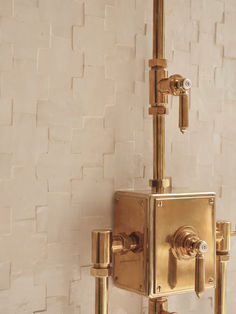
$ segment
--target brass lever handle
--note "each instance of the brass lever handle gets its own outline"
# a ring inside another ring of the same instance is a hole
[[[195,266],[195,289],[196,295],[200,298],[205,289],[205,266],[204,255],[200,254],[198,254],[196,255]]]
[[[191,226],[181,226],[175,233],[173,237],[171,237],[172,251],[175,257],[180,260],[183,259],[188,259],[195,258],[195,289],[196,295],[200,298],[201,294],[205,291],[205,262],[204,255],[208,249],[208,244],[204,241],[200,239],[196,230]],[[175,281],[171,278],[172,279],[171,283]]]
[[[179,96],[179,127],[180,131],[184,134],[189,125],[189,95],[188,91],[184,91],[186,92],[182,92]]]
[[[191,80],[186,78],[184,78],[180,75],[176,74],[174,75],[173,75],[168,78],[161,79],[158,83],[158,88],[161,94],[164,95],[168,95],[179,96],[179,127],[181,132],[184,133],[188,127],[189,123],[188,115],[190,98],[189,93],[190,88],[191,89],[192,85]]]
[[[206,242],[204,241],[199,240],[196,244],[196,251],[197,253],[195,259],[195,289],[196,295],[200,298],[202,293],[205,291],[205,262],[204,253],[206,253],[208,249],[208,246]]]

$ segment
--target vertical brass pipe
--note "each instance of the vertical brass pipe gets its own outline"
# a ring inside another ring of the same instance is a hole
[[[222,259],[222,256],[218,255],[216,258],[216,279],[215,298],[215,314],[226,314],[226,276],[227,260]]]
[[[226,221],[217,221],[216,226],[217,237],[216,240],[216,277],[215,300],[215,314],[226,314],[226,271],[227,263],[230,257],[230,245],[231,227],[231,223]]]
[[[165,159],[164,161],[165,155],[165,115],[153,115],[153,176],[154,182],[157,182],[157,185],[152,187],[152,192],[155,193],[159,193],[163,192],[163,183],[164,175]]]
[[[95,314],[108,314],[108,278],[111,273],[111,240],[112,232],[109,230],[96,230],[92,232],[92,260],[93,266],[91,270],[91,275],[95,276]]]
[[[148,314],[178,314],[174,312],[172,313],[168,312],[168,299],[165,297],[160,297],[162,298],[151,299],[150,297],[149,302]]]
[[[158,90],[157,81],[161,78],[165,78],[166,72],[164,69],[164,65],[166,60],[163,60],[165,51],[164,24],[164,0],[153,0],[153,60],[151,60],[152,68],[150,72],[150,103],[152,107],[163,106],[167,103],[167,97],[161,97],[158,94]],[[153,179],[151,184],[153,193],[160,193],[164,191],[163,182],[164,178],[165,156],[165,114],[161,114],[156,112],[153,115]]]
[[[165,49],[165,38],[164,34],[165,34],[164,30],[165,26],[164,19],[164,0],[154,0],[153,5],[153,58],[158,59],[164,59]]]
[[[108,277],[96,277],[95,280],[95,314],[108,314]]]

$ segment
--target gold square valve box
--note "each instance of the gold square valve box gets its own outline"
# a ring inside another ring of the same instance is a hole
[[[161,194],[154,194],[146,192],[116,192],[115,197],[115,206],[113,235],[118,235],[121,233],[129,235],[135,233],[141,235],[143,245],[141,250],[124,254],[113,254],[113,278],[116,286],[128,290],[153,298],[157,297],[186,292],[194,291],[195,283],[195,258],[191,258],[179,260],[173,255],[171,244],[171,239],[177,230],[184,226],[190,226],[195,229],[201,239],[205,241],[208,245],[208,250],[205,255],[205,288],[213,288],[215,284],[215,193],[183,193]]]

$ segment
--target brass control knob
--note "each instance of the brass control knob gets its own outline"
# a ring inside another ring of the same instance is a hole
[[[177,230],[172,238],[171,242],[172,246],[172,251],[175,257],[180,260],[184,260],[188,259],[195,258],[195,291],[197,296],[200,297],[203,292],[204,292],[205,288],[205,261],[204,254],[208,251],[208,246],[206,242],[200,239],[197,232],[193,227],[189,226],[183,226]]]

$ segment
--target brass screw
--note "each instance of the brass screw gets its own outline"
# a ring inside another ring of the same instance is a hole
[[[158,202],[158,207],[162,207],[163,206],[163,202],[161,201]]]
[[[211,276],[208,280],[208,283],[214,283],[214,280]]]
[[[211,198],[209,201],[210,206],[211,205],[214,205],[214,198]]]
[[[141,207],[144,207],[144,202],[145,201],[141,200],[140,199],[139,204]]]

